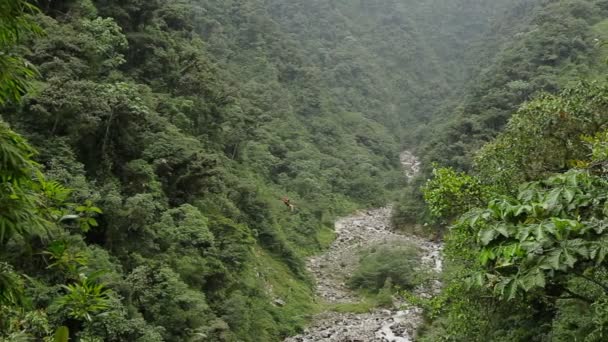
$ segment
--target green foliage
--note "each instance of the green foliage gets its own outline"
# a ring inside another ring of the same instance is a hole
[[[542,95],[526,104],[512,118],[504,132],[479,151],[474,171],[483,184],[495,186],[486,209],[474,209],[461,216],[446,236],[445,256],[447,261],[445,277],[446,286],[441,296],[425,305],[434,323],[425,328],[423,341],[446,336],[454,340],[477,340],[490,338],[497,341],[528,340],[541,341],[602,340],[605,322],[600,308],[608,288],[605,263],[606,205],[605,126],[603,113],[604,83],[581,83],[564,91],[558,96]],[[470,327],[460,324],[463,317],[476,323]],[[531,319],[536,326],[529,325]]]
[[[604,245],[605,190],[608,185],[603,179],[591,176],[584,172],[572,171],[563,175],[555,176],[545,181],[526,185],[519,194],[516,202],[495,201],[490,204],[489,209],[467,217],[459,223],[479,227],[478,244],[482,247],[479,253],[480,262],[488,272],[479,276],[479,280],[484,284],[489,284],[497,295],[513,300],[519,292],[552,287],[552,296],[559,296],[561,292],[571,293],[567,286],[571,277],[588,277],[584,274],[591,267],[602,267],[606,254]]]
[[[69,331],[68,327],[64,326],[60,326],[55,332],[53,342],[65,342],[69,341]]]
[[[44,183],[39,166],[31,158],[35,152],[31,146],[27,144],[23,138],[9,129],[4,123],[0,123],[0,152],[1,156],[0,175],[2,182],[2,190],[0,194],[0,202],[5,209],[0,216],[0,243],[4,244],[7,240],[15,235],[30,235],[35,234],[42,235],[49,230],[49,222],[41,211],[42,197],[40,191]]]
[[[387,285],[390,290],[393,286],[402,289],[411,289],[420,284],[424,278],[424,272],[418,266],[420,262],[418,251],[415,246],[383,246],[363,253],[358,268],[353,273],[348,283],[351,288],[375,292],[383,291]]]
[[[25,36],[32,35],[36,35],[41,33],[40,27],[32,20],[31,15],[38,13],[38,9],[26,0],[15,0],[13,1],[3,1],[0,6],[0,105],[4,105],[8,101],[18,102],[29,87],[29,82],[37,75],[36,70],[33,65],[16,53],[15,47],[18,43],[22,42]]]
[[[586,337],[594,341],[592,332],[602,328],[588,321],[591,316],[572,324],[576,316],[587,312],[605,292],[604,259],[602,248],[604,231],[606,182],[604,178],[595,176],[586,171],[575,170],[523,186],[516,199],[492,200],[487,209],[470,211],[449,232],[445,254],[448,259],[447,279],[451,279],[441,296],[426,306],[435,321],[430,329],[435,329],[458,340],[494,336],[497,341],[530,338],[531,334],[537,334],[538,341],[551,335],[559,341]],[[477,329],[462,326],[459,322],[463,316],[477,321]],[[547,323],[535,328],[525,323],[531,317],[538,317]],[[435,336],[432,330],[425,333],[430,340]],[[461,281],[466,278],[467,287]]]
[[[317,308],[302,258],[325,248],[334,237],[328,228],[335,217],[363,206],[381,205],[404,184],[397,157],[401,145],[429,135],[427,124],[433,114],[452,111],[471,76],[494,57],[514,65],[496,67],[480,82],[479,93],[466,100],[465,111],[480,114],[449,132],[451,144],[444,148],[440,135],[422,152],[431,157],[434,149],[455,160],[452,166],[468,163],[469,153],[504,123],[508,111],[538,89],[554,90],[559,68],[579,69],[591,49],[585,30],[600,16],[596,8],[569,1],[565,9],[548,3],[548,19],[534,7],[539,29],[526,21],[518,44],[488,43],[485,49],[470,48],[506,9],[525,12],[533,6],[521,1],[475,2],[464,0],[387,1],[383,2],[269,0],[219,1],[78,0],[41,2],[42,14],[22,1],[6,2],[27,7],[0,7],[0,42],[5,38],[0,65],[0,112],[40,153],[7,128],[0,132],[3,189],[0,195],[2,229],[2,279],[7,285],[2,297],[11,303],[1,317],[15,317],[12,329],[2,329],[2,339],[49,339],[58,327],[68,326],[70,340],[139,341],[278,341],[299,331]],[[370,302],[388,304],[392,285],[407,288],[418,284],[414,251],[370,253],[353,284],[379,293]],[[486,200],[486,183],[448,171],[430,192],[442,215],[453,216]],[[418,215],[426,218],[418,192],[414,202],[401,206],[408,224]],[[36,325],[25,326],[30,309],[17,300],[20,295],[41,311]],[[494,31],[511,38],[516,32],[499,21]],[[468,309],[464,300],[455,302],[470,315],[487,303],[480,301]],[[463,228],[460,247],[475,243]],[[28,82],[34,74],[26,59],[40,71],[39,81]],[[288,196],[296,208],[289,211],[279,199]],[[101,270],[107,271],[95,281],[81,278]],[[453,210],[445,205],[447,195],[460,206]],[[457,143],[471,133],[467,146]],[[401,257],[408,269],[394,264]],[[18,100],[26,89],[31,89],[20,104]],[[278,297],[285,306],[272,305]],[[474,316],[482,322],[483,310]],[[37,25],[47,32],[41,37]]]
[[[190,338],[206,327],[213,317],[203,293],[191,289],[180,279],[178,274],[166,267],[155,267],[141,266],[133,270],[127,279],[132,303],[142,314],[145,319],[162,326],[166,329],[163,336],[166,340],[174,337],[182,339]]]
[[[97,274],[92,274],[88,276],[81,274],[78,282],[73,284],[64,285],[63,287],[67,293],[63,296],[57,299],[54,304],[58,307],[56,310],[61,311],[65,310],[68,317],[87,322],[93,322],[93,316],[109,309],[109,301],[107,291],[102,284],[96,283]]]
[[[23,299],[23,292],[24,282],[21,276],[15,272],[12,266],[4,262],[0,262],[0,304],[5,305],[12,305],[19,304]]]
[[[452,218],[462,214],[472,208],[476,207],[485,202],[484,199],[487,198],[489,190],[481,184],[479,180],[464,173],[455,172],[452,168],[437,168],[433,170],[433,178],[426,183],[422,188],[424,199],[428,204],[430,212],[434,217],[448,221]]]
[[[395,292],[395,288],[383,288],[378,293],[364,292],[360,292],[361,300],[353,303],[345,303],[333,304],[328,307],[328,310],[340,313],[348,313],[361,314],[373,312],[380,307],[386,307],[391,308],[393,305],[393,296]],[[388,284],[392,286],[389,281]]]
[[[0,242],[4,244],[11,238],[15,236],[27,237],[33,235],[44,236],[58,223],[62,221],[74,221],[78,223],[82,232],[97,224],[93,216],[100,213],[100,209],[92,205],[90,201],[80,206],[67,202],[70,191],[56,182],[46,180],[41,172],[41,166],[31,159],[37,153],[25,140],[7,127],[4,123],[0,123],[0,151],[2,162],[0,169],[0,175],[3,183],[0,195],[0,202],[6,210],[0,216]]]
[[[47,340],[51,341],[52,332],[48,318],[45,312],[41,310],[36,310],[32,311],[12,306],[6,306],[4,305],[0,307],[0,341],[4,342],[21,341],[30,341],[34,339],[41,340]]]
[[[517,188],[511,185],[546,177],[550,173],[564,171],[576,161],[571,156],[580,152],[583,145],[577,135],[588,134],[603,124],[602,112],[603,84],[593,82],[602,76],[600,57],[604,52],[597,40],[604,36],[602,21],[607,11],[601,1],[570,0],[558,2],[526,1],[503,2],[501,10],[508,10],[497,18],[495,29],[480,38],[483,43],[473,45],[469,50],[471,63],[469,83],[461,84],[463,94],[457,98],[448,99],[430,124],[420,128],[416,136],[421,143],[416,151],[423,164],[422,178],[430,178],[433,162],[460,171],[474,171],[483,184],[491,185],[496,191],[513,195]],[[416,192],[404,201],[403,211],[395,214],[411,219],[409,212],[422,212],[422,195]],[[480,148],[495,138],[503,129],[507,129],[497,140],[485,146],[481,154],[476,153]],[[556,144],[568,144],[568,149],[553,148]],[[507,125],[512,114],[518,118]],[[518,138],[527,142],[519,146]],[[585,121],[587,117],[593,118],[590,123]]]
[[[421,227],[421,224],[430,222],[434,220],[431,216],[427,206],[425,204],[423,195],[420,189],[426,180],[420,176],[416,176],[412,179],[411,179],[401,192],[396,204],[394,205],[391,216],[391,219],[393,223],[398,229],[412,233],[416,235],[422,234],[425,227]]]
[[[462,339],[474,339],[491,334],[497,340],[523,339],[527,336],[525,319],[537,315],[546,323],[540,328],[527,328],[543,338],[551,335],[553,340],[596,339],[603,323],[590,323],[596,319],[587,314],[605,292],[603,243],[605,212],[604,133],[605,127],[602,102],[605,84],[601,83],[581,83],[555,96],[543,95],[522,106],[503,132],[493,141],[482,148],[476,158],[475,173],[483,183],[494,186],[495,193],[508,196],[494,195],[487,208],[466,213],[449,232],[445,253],[455,269],[448,279],[468,279],[469,288],[459,289],[452,284],[444,292],[457,300],[439,304],[439,313],[432,328]],[[503,327],[465,307],[466,302],[478,311],[491,310],[486,316],[510,320]],[[476,319],[483,329],[478,331],[461,326],[457,321],[462,316]],[[589,168],[585,170],[573,170],[557,175],[550,175],[575,166]],[[515,185],[530,180],[539,180],[521,185],[518,191]],[[498,302],[488,303],[483,294]],[[432,341],[433,331],[426,333]]]
[[[69,277],[76,277],[73,279],[78,279],[79,275],[79,272],[83,266],[87,265],[88,261],[86,254],[80,250],[73,250],[67,241],[55,241],[49,245],[48,250],[42,253],[51,257],[51,262],[48,267],[50,269],[57,268]]]
[[[606,128],[608,117],[604,115],[608,90],[603,82],[582,82],[577,85],[567,89],[558,95],[542,95],[523,105],[510,121],[505,130],[492,142],[483,147],[475,159],[476,169],[483,182],[496,185],[506,192],[514,188],[510,185],[542,178],[548,174],[564,170],[576,164],[577,160],[588,151],[588,147],[581,139],[581,135],[590,135]]]
[[[465,96],[454,105],[446,107],[442,114],[436,116],[437,120],[428,131],[419,153],[423,159],[423,164],[430,165],[434,162],[460,170],[470,170],[473,163],[472,159],[478,149],[502,131],[509,118],[521,104],[543,92],[555,93],[586,76],[592,79],[598,78],[592,72],[596,67],[597,45],[595,41],[597,34],[594,30],[594,24],[605,17],[606,13],[601,1],[568,0],[557,2],[531,1],[513,2],[505,5],[513,9],[496,23],[496,29],[485,38],[486,42],[471,49],[470,53],[484,59],[479,62],[481,69],[467,86]],[[526,126],[526,130],[533,130],[534,126]],[[532,158],[542,154],[540,150]],[[535,137],[528,135],[528,139]]]
[[[101,209],[93,205],[93,204],[90,200],[86,200],[83,205],[76,206],[74,209],[76,213],[78,213],[79,218],[80,230],[86,233],[93,227],[97,227],[98,223],[94,216],[102,213]]]

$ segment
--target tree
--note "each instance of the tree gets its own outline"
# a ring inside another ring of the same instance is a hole
[[[0,2],[0,105],[4,104],[8,101],[18,102],[23,94],[28,88],[31,80],[36,74],[35,68],[27,61],[18,54],[15,53],[16,45],[20,43],[27,35],[37,35],[41,33],[40,27],[29,16],[38,13],[38,9],[26,0],[13,0]]]
[[[4,244],[9,239],[15,235],[42,235],[49,230],[50,223],[42,208],[43,198],[42,190],[45,185],[40,168],[31,158],[35,152],[33,148],[27,144],[23,138],[12,131],[5,124],[0,122],[0,177],[2,181],[2,187],[0,191],[0,202],[5,209],[0,215],[0,244]]]
[[[509,122],[505,130],[493,141],[487,144],[480,150],[475,158],[475,169],[481,181],[495,186],[504,192],[517,189],[511,185],[543,178],[550,174],[566,170],[574,165],[578,159],[588,151],[586,143],[579,138],[584,135],[593,135],[605,128],[608,123],[608,116],[604,114],[608,106],[607,98],[608,86],[601,82],[580,82],[576,85],[568,88],[557,95],[543,94],[521,107]]]
[[[422,188],[424,198],[429,207],[431,213],[435,218],[443,220],[447,222],[473,208],[480,206],[489,195],[489,190],[487,186],[483,186],[478,179],[461,172],[457,172],[450,168],[437,168],[433,170],[433,178],[426,183]]]

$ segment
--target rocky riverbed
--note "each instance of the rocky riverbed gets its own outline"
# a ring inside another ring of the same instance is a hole
[[[441,244],[416,237],[403,235],[393,231],[390,223],[391,207],[362,211],[338,220],[335,225],[337,237],[329,249],[323,254],[308,259],[308,270],[315,276],[317,296],[328,304],[358,303],[361,299],[346,286],[347,279],[357,267],[360,252],[381,245],[416,244],[422,252],[421,267],[439,273],[442,267],[441,254]],[[392,309],[378,309],[364,314],[342,313],[328,311],[317,316],[303,334],[286,339],[285,342],[307,342],[318,341],[341,342],[406,342],[413,341],[416,329],[421,323],[421,309],[409,306],[397,299]],[[407,178],[411,177],[418,171],[419,163],[411,153],[405,152],[400,156]],[[415,291],[421,295],[429,296],[438,291],[441,285],[435,281]]]
[[[416,156],[410,151],[405,151],[400,154],[400,161],[406,176],[409,179],[416,175],[420,169],[420,162]]]

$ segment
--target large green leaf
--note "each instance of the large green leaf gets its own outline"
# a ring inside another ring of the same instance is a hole
[[[493,249],[489,248],[486,248],[482,249],[479,255],[479,258],[480,262],[483,266],[487,265],[490,260],[494,260],[496,258],[496,254],[495,254]]]
[[[523,241],[527,240],[530,236],[534,227],[536,227],[536,225],[525,225],[527,226],[520,227],[517,233],[516,237],[519,241]]]
[[[608,237],[604,236],[600,240],[592,242],[590,245],[589,257],[595,261],[596,265],[599,265],[603,263],[605,259],[608,254]]]
[[[68,327],[64,326],[60,326],[55,332],[53,341],[56,342],[68,342],[69,340],[69,331]]]
[[[552,211],[557,207],[561,205],[560,200],[561,200],[562,190],[561,188],[557,188],[552,190],[551,190],[546,196],[544,200],[543,207],[546,210]]]
[[[583,227],[581,225],[578,221],[574,220],[557,218],[558,217],[554,217],[550,219],[554,225],[556,229],[562,233],[562,235],[567,235],[568,232],[575,232],[579,230]]]
[[[529,254],[542,254],[543,250],[543,246],[540,242],[536,241],[525,241],[520,244],[520,245],[523,250],[524,250]]]
[[[529,291],[534,288],[538,287],[540,288],[544,288],[546,284],[545,276],[542,270],[538,269],[533,269],[535,270],[530,271],[519,278],[519,284],[525,291]]]
[[[517,206],[514,212],[515,217],[516,216],[519,216],[525,213],[526,214],[531,213],[533,208],[532,207],[531,205],[521,205]]]
[[[499,297],[504,298],[507,290],[507,287],[514,282],[514,279],[509,277],[503,277],[494,287],[494,293],[499,296]]]
[[[506,295],[507,300],[512,300],[516,298],[518,291],[518,283],[517,279],[512,279],[506,286],[505,288],[504,295]]]
[[[556,270],[560,269],[561,264],[560,263],[561,251],[557,249],[555,249],[546,254],[541,260],[539,267],[543,269],[549,269]]]
[[[488,229],[484,229],[479,232],[479,241],[481,242],[482,246],[487,246],[493,240],[498,236],[498,231],[492,228],[486,228]]]
[[[497,224],[494,229],[504,237],[509,238],[511,235],[515,230],[513,227],[513,226],[506,224]]]
[[[570,188],[565,188],[563,193],[565,200],[566,198],[567,203],[571,203],[573,200],[577,192],[577,190],[578,189],[569,187]]]
[[[533,225],[531,230],[532,234],[537,241],[541,241],[541,242],[547,239],[548,237],[547,233],[554,233],[554,230],[555,231],[553,226],[544,222],[534,225]]]
[[[588,259],[590,253],[587,242],[581,239],[577,239],[573,240],[569,240],[563,241],[554,249],[547,254],[539,267],[546,269],[560,270],[563,271],[574,267],[575,263],[581,259]]]
[[[594,219],[589,222],[586,224],[598,234],[602,234],[607,230],[608,226],[608,221],[604,219],[605,220],[600,220]]]

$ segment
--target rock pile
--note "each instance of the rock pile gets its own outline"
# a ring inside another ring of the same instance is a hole
[[[364,314],[354,314],[346,313],[342,314],[330,312],[319,315],[312,326],[308,328],[304,334],[289,339],[286,341],[295,342],[315,342],[320,341],[343,342],[407,342],[412,340],[408,337],[413,335],[417,325],[420,324],[420,314],[419,309],[411,309],[397,312],[389,310],[379,310],[376,312]],[[416,320],[411,318],[416,316]]]

